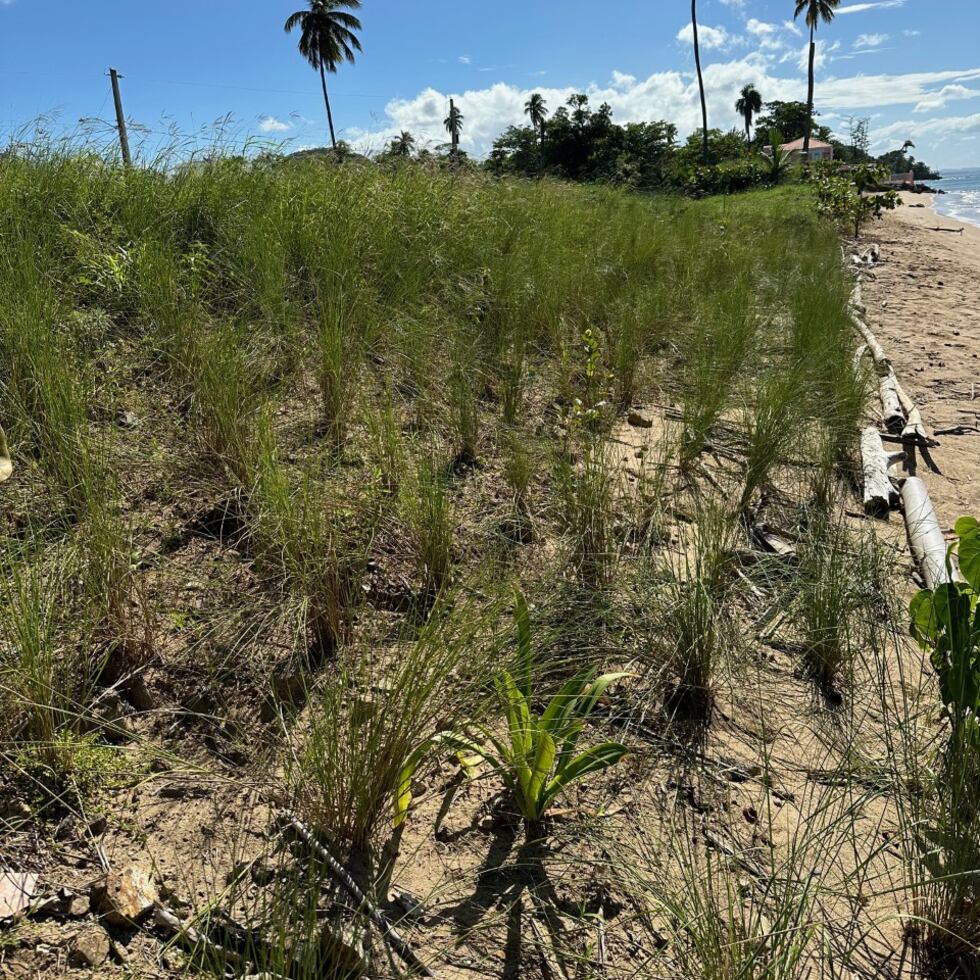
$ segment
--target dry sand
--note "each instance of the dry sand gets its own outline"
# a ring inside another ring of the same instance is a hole
[[[947,531],[960,515],[980,515],[980,289],[980,228],[934,213],[930,196],[902,193],[903,206],[867,230],[867,239],[881,243],[881,261],[863,287],[868,321],[892,361],[900,383],[920,408],[926,426],[942,445],[932,453],[941,474],[930,473],[921,463],[917,473],[925,480],[942,524]],[[959,234],[936,229],[963,229]]]

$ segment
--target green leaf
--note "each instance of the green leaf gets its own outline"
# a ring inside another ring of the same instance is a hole
[[[980,534],[980,523],[976,518],[965,516],[957,520],[953,530],[960,539],[975,535]]]
[[[526,599],[522,593],[518,591],[516,596],[514,613],[518,637],[518,656],[517,671],[520,684],[519,688],[526,698],[530,698],[532,681],[532,640],[529,611]]]
[[[410,807],[412,798],[411,785],[417,768],[422,759],[437,747],[444,745],[461,753],[467,753],[490,761],[494,761],[478,743],[466,737],[450,731],[442,731],[423,741],[411,752],[399,774],[394,797],[394,827],[399,827],[405,820]]]
[[[527,700],[518,688],[509,672],[503,670],[500,683],[505,700],[508,725],[515,757],[527,757],[531,751],[531,719]]]
[[[556,746],[554,741],[546,731],[539,731],[538,742],[527,793],[528,802],[534,805],[537,817],[541,816],[543,809],[541,804],[542,792],[546,779],[550,776],[556,755]]]
[[[566,682],[557,694],[552,698],[541,717],[540,722],[541,727],[556,738],[562,738],[564,729],[567,725],[567,719],[589,682],[589,672],[583,672],[576,675]]]
[[[934,603],[934,598],[932,590],[920,590],[910,602],[911,630],[913,637],[924,647],[934,645],[938,634],[938,625]]]
[[[610,685],[616,681],[631,675],[626,672],[614,672],[605,674],[597,678],[576,711],[577,715],[584,719],[590,715],[599,699]]]
[[[629,752],[623,744],[610,741],[587,749],[563,768],[560,768],[546,789],[543,810],[558,793],[575,781],[593,773],[606,769],[619,762]]]
[[[960,542],[957,551],[960,569],[964,577],[975,592],[980,592],[980,533],[975,532],[967,536],[961,536]]]

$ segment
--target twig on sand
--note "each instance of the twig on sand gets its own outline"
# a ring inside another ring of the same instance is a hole
[[[224,961],[248,969],[252,962],[236,951],[219,945],[188,923],[184,922],[169,909],[157,902],[153,909],[153,921],[156,926],[170,933],[175,939],[192,948],[201,948],[210,952]],[[286,980],[279,975],[267,972],[263,975],[276,980]]]
[[[366,913],[371,921],[378,929],[382,938],[391,948],[412,970],[424,977],[437,977],[434,972],[422,962],[392,924],[373,904],[362,891],[345,867],[337,861],[312,833],[295,815],[285,810],[283,814],[289,828],[323,860],[333,876]]]

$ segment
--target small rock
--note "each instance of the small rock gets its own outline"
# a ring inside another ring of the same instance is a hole
[[[89,925],[78,933],[73,942],[71,952],[71,957],[74,962],[82,966],[95,967],[101,966],[107,960],[110,950],[110,938],[104,929],[97,925]]]
[[[114,924],[125,925],[137,920],[147,913],[158,899],[158,892],[149,874],[134,866],[129,866],[120,871],[111,871],[92,888],[92,907],[104,914],[107,921]]]
[[[135,413],[129,410],[124,410],[119,413],[118,420],[119,427],[130,429],[135,428],[139,423],[139,418]]]
[[[632,411],[628,414],[627,419],[628,423],[632,426],[640,428],[652,428],[653,423],[650,418],[635,411]]]

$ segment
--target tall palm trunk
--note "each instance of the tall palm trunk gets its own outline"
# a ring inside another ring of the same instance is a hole
[[[328,118],[330,136],[333,149],[337,150],[337,143],[335,135],[334,126],[326,79],[326,75],[322,60],[321,59],[319,66],[324,99]]]
[[[700,57],[696,7],[697,0],[691,1],[694,54],[699,88],[702,117],[702,158],[704,163],[708,164],[708,125],[705,92]]]
[[[815,55],[815,28],[811,26],[810,33],[807,112],[806,131],[804,136],[803,153],[804,167],[809,163],[809,151],[813,121],[814,95]]]
[[[746,140],[747,144],[751,144],[750,122],[750,118],[747,114],[744,118],[745,124]]]

